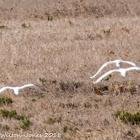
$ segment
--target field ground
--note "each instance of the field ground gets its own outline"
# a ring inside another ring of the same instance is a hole
[[[128,60],[134,62],[140,67],[140,21],[139,14],[140,6],[138,0],[133,1],[127,0],[122,0],[106,1],[96,0],[93,4],[92,0],[78,0],[63,1],[53,0],[31,0],[27,1],[21,0],[20,1],[14,0],[10,4],[10,0],[5,0],[0,2],[0,61],[1,65],[0,70],[0,87],[7,86],[19,86],[28,83],[33,83],[39,86],[46,93],[42,94],[33,89],[28,89],[24,90],[16,97],[11,90],[4,91],[0,97],[1,98],[6,95],[14,101],[9,104],[0,104],[0,110],[4,109],[9,111],[16,110],[17,114],[24,114],[30,121],[29,125],[24,123],[27,127],[23,128],[21,124],[23,120],[15,117],[10,118],[2,117],[1,111],[0,124],[0,133],[6,133],[28,134],[26,133],[34,134],[57,133],[61,133],[61,138],[51,138],[49,139],[80,140],[140,140],[140,129],[139,125],[125,124],[111,114],[119,110],[122,110],[133,113],[140,111],[140,72],[136,71],[129,72],[125,78],[122,78],[119,73],[114,73],[109,80],[102,80],[99,84],[94,85],[89,77],[93,75],[104,62],[117,59]],[[102,73],[115,67],[115,65],[111,65],[102,71]],[[48,139],[42,136],[41,140]],[[11,138],[17,140],[21,138]],[[35,137],[31,139],[40,139]],[[0,138],[7,140],[8,138]],[[127,65],[123,67],[129,67]],[[23,137],[22,139],[28,139]]]

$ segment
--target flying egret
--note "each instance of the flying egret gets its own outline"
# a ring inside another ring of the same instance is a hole
[[[90,77],[92,79],[98,75],[103,68],[104,68],[109,64],[111,64],[116,63],[116,67],[118,67],[122,66],[123,63],[125,63],[129,64],[133,66],[138,66],[134,63],[129,61],[119,60],[115,60],[113,61],[109,61],[103,64],[100,69],[96,72],[96,74]]]
[[[104,78],[110,74],[114,72],[120,72],[123,77],[127,76],[126,75],[126,71],[127,72],[131,70],[140,70],[140,67],[130,67],[128,68],[123,68],[111,70],[107,72],[100,77],[94,82],[93,83],[95,84],[99,82]]]
[[[33,84],[28,84],[24,85],[20,87],[12,87],[6,86],[0,89],[0,93],[4,91],[5,90],[10,89],[14,90],[14,92],[17,96],[19,94],[20,90],[21,90],[28,87],[33,87],[40,91],[40,92],[44,92],[42,91],[41,90],[41,89],[35,85]]]

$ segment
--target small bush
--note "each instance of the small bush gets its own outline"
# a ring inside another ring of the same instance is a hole
[[[140,102],[138,100],[137,102],[137,106],[139,109],[140,105]]]
[[[53,19],[53,17],[51,16],[49,16],[47,17],[48,21],[52,21]]]
[[[48,81],[44,78],[39,78],[39,81],[43,83]]]
[[[79,129],[76,127],[77,128],[73,128],[72,126],[67,128],[69,129],[67,130],[75,132]]]
[[[32,99],[32,102],[36,102],[36,99]]]
[[[133,120],[134,122],[132,123],[136,124],[134,123],[139,124],[140,124],[140,111],[136,113],[133,115]]]
[[[25,116],[23,112],[21,115],[17,115],[16,119],[20,120],[24,120],[25,118]]]
[[[31,27],[30,23],[28,23],[28,25],[24,23],[21,25],[23,28],[27,28]]]
[[[17,110],[6,111],[8,110],[0,109],[0,115],[4,118],[11,118],[9,119],[13,118],[19,120],[23,121],[22,122],[20,125],[20,128],[24,129],[28,128],[31,123],[32,125],[32,123],[24,114],[23,112],[21,115],[18,115],[16,111]]]
[[[66,133],[68,129],[67,125],[66,127],[65,125],[62,130],[63,130],[64,133]]]
[[[25,129],[29,127],[30,124],[31,126],[32,122],[27,118],[23,120],[22,119],[22,124],[19,126],[23,129]]]
[[[73,24],[71,20],[68,21],[68,22],[71,26]]]
[[[130,92],[132,95],[136,93],[137,90],[136,89],[133,85],[130,89]]]
[[[104,30],[104,32],[106,35],[110,35],[111,33],[111,29],[107,29],[109,30]]]
[[[7,110],[0,109],[0,115],[3,117],[10,118],[11,120],[11,118],[16,116],[17,114],[16,110],[7,111]]]
[[[0,25],[0,29],[3,29],[8,27],[4,25]]]
[[[64,126],[62,130],[63,130],[64,134],[65,133],[69,130],[70,131],[76,132],[78,130],[77,126],[76,128],[71,127],[73,126],[67,127],[69,126]]]
[[[49,118],[44,122],[47,124],[51,125],[55,123],[55,122],[59,122],[57,123],[61,122],[61,117],[57,117],[55,118]]]
[[[0,98],[0,105],[5,105],[9,104],[13,102],[11,98],[6,96],[4,96]]]
[[[128,113],[130,112],[120,111],[121,110],[117,111],[112,115],[120,119],[122,122],[127,123],[131,123],[132,125],[136,124],[140,124],[140,111],[134,114]]]

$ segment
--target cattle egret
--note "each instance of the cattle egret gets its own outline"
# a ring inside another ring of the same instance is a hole
[[[20,90],[21,90],[28,87],[32,87],[40,91],[40,92],[44,92],[42,91],[41,91],[39,87],[38,87],[33,84],[26,84],[26,85],[19,87],[12,87],[6,86],[0,89],[0,93],[4,91],[5,90],[10,89],[14,90],[14,92],[17,96],[19,94]]]
[[[123,68],[111,70],[107,72],[104,74],[94,82],[93,83],[95,84],[99,82],[104,78],[110,74],[114,72],[120,72],[123,77],[127,76],[126,75],[126,72],[133,70],[138,70],[136,71],[140,70],[140,67],[131,67],[127,68]]]
[[[115,61],[110,61],[103,64],[97,72],[96,74],[90,77],[92,79],[98,75],[102,69],[104,69],[107,65],[115,63],[116,65],[116,67],[118,67],[122,66],[123,63],[126,63],[131,65],[135,67],[136,66],[138,66],[134,63],[129,61],[119,60],[113,60]]]

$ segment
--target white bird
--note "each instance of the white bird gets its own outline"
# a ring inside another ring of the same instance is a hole
[[[24,85],[20,87],[12,87],[6,86],[0,89],[0,93],[4,91],[5,90],[10,89],[14,90],[14,92],[17,96],[19,94],[20,90],[21,90],[28,87],[33,87],[40,91],[40,92],[44,92],[41,90],[39,90],[41,89],[33,84],[27,84],[25,85]]]
[[[123,68],[111,70],[107,72],[104,74],[94,82],[93,83],[95,84],[99,82],[104,78],[110,74],[114,72],[120,72],[123,77],[127,76],[126,75],[126,71],[127,72],[131,70],[138,70],[136,71],[140,70],[140,67],[130,67],[128,68]]]
[[[103,64],[100,69],[96,72],[96,74],[90,77],[92,79],[98,75],[103,68],[104,68],[109,64],[111,64],[116,63],[116,67],[118,67],[122,66],[123,63],[125,63],[129,64],[133,66],[138,66],[134,63],[129,61],[119,60],[113,60],[115,61],[110,61]]]

